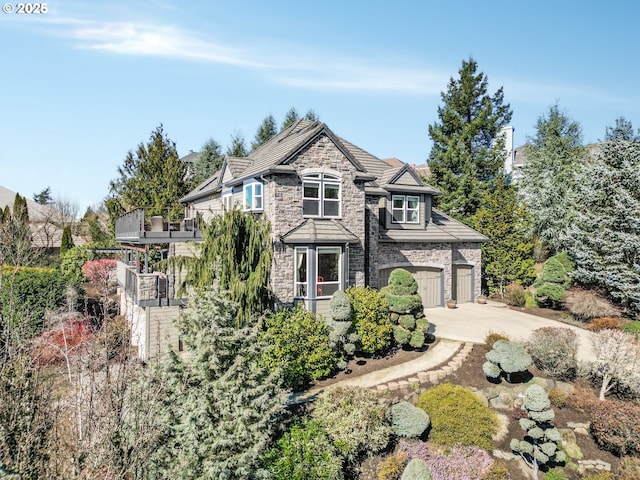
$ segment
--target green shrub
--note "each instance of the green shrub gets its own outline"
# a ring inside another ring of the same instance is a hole
[[[75,246],[61,255],[60,271],[65,275],[80,281],[84,281],[83,267],[86,262],[97,259],[97,258],[93,250],[96,246],[91,243],[86,243],[82,245]]]
[[[579,480],[616,480],[612,472],[604,471],[589,471],[581,476]],[[636,480],[640,477],[638,476],[634,476],[633,479]],[[623,480],[623,477],[619,477],[618,476],[619,480]],[[637,473],[640,475],[640,472]]]
[[[398,325],[393,328],[394,337],[395,341],[400,345],[404,345],[409,343],[411,339],[411,332],[402,327]]]
[[[577,362],[578,338],[576,332],[568,328],[544,327],[533,331],[526,345],[527,350],[531,356],[536,366],[546,374],[553,377],[563,379],[572,379],[576,376]]]
[[[311,381],[327,375],[336,369],[339,358],[331,347],[328,328],[324,321],[318,318],[313,313],[306,311],[302,306],[298,306],[293,309],[286,309],[267,317],[263,337],[268,342],[269,346],[263,357],[264,364],[271,370],[280,370],[284,385],[289,388],[298,389],[304,388]]]
[[[490,450],[494,447],[492,437],[497,430],[498,423],[495,413],[489,408],[484,406],[477,396],[470,390],[466,388],[449,384],[444,384],[428,390],[421,394],[416,405],[427,413],[431,420],[430,440],[439,444],[452,446],[457,444],[466,445],[475,445],[486,450]]]
[[[411,336],[409,341],[409,345],[414,348],[418,349],[423,347],[424,346],[425,338],[425,334],[422,330],[418,329],[417,329],[412,332],[411,331]]]
[[[552,469],[545,473],[544,478],[544,480],[567,480],[568,478],[566,474],[563,469],[557,467]]]
[[[523,286],[517,283],[510,283],[505,289],[505,296],[509,304],[514,306],[523,307],[525,304],[525,290]]]
[[[416,320],[414,316],[412,315],[401,315],[398,320],[399,325],[408,330],[413,330],[416,326]]]
[[[347,321],[351,320],[352,311],[351,306],[351,301],[348,294],[342,290],[338,290],[333,295],[330,301],[329,308],[329,314],[332,319],[336,321]]]
[[[541,274],[542,281],[561,285],[567,288],[571,283],[568,273],[564,265],[556,257],[552,257],[544,263]]]
[[[560,262],[564,268],[567,273],[567,274],[571,274],[575,269],[575,267],[573,263],[569,258],[568,254],[565,252],[561,252],[550,258],[552,258]]]
[[[343,480],[342,465],[342,459],[323,428],[314,421],[310,421],[302,425],[293,425],[291,428],[265,456],[265,464],[267,469],[277,480],[305,480],[309,479],[338,480]]]
[[[402,296],[409,295],[415,295],[418,291],[418,285],[412,274],[406,270],[401,268],[396,268],[391,273],[389,277],[388,284],[386,288],[389,294]]]
[[[21,269],[10,275],[3,275],[0,290],[0,304],[2,316],[5,322],[15,327],[20,326],[21,333],[26,337],[30,337],[39,334],[44,326],[45,316],[48,311],[54,310],[64,305],[67,298],[67,287],[75,288],[74,284],[57,270],[28,268],[30,269]],[[71,305],[72,309],[76,305]]]
[[[397,436],[411,438],[421,436],[425,430],[429,427],[430,423],[429,415],[423,410],[405,401],[395,404],[391,408],[391,424],[393,431]]]
[[[420,459],[414,458],[407,465],[403,473],[402,472],[401,480],[431,480],[432,478],[428,467],[426,463]]]
[[[388,404],[374,392],[370,390],[358,387],[336,387],[328,389],[319,395],[312,415],[325,430],[337,448],[348,461],[353,462],[362,454],[370,455],[378,453],[387,446],[392,432],[388,417]]]
[[[640,455],[640,449],[640,415],[640,407],[631,403],[614,400],[606,400],[595,403],[591,411],[591,420],[590,432],[596,443],[602,448],[619,456],[626,455]]]
[[[525,293],[525,302],[524,307],[527,308],[537,308],[538,304],[535,297],[531,292],[527,291]]]
[[[563,300],[565,295],[565,289],[560,285],[552,283],[545,283],[536,290],[536,300],[540,305],[550,307],[557,308]]]
[[[508,469],[506,465],[501,461],[495,461],[483,475],[482,480],[509,480],[510,478]]]
[[[531,357],[521,345],[503,340],[498,340],[493,344],[493,348],[485,356],[488,362],[500,368],[500,370],[506,374],[507,381],[511,381],[511,374],[522,372],[526,371],[533,362]],[[485,373],[490,372],[496,372],[496,369],[486,364],[482,366]]]
[[[569,398],[568,394],[564,391],[558,388],[551,388],[548,393],[549,399],[552,405],[559,408],[563,408],[569,405]]]
[[[379,466],[377,470],[377,480],[398,480],[404,469],[407,464],[407,455],[403,453],[388,456]]]
[[[356,331],[360,338],[360,347],[364,353],[374,354],[383,352],[390,348],[392,344],[392,338],[393,326],[389,319],[388,305],[383,295],[376,290],[366,287],[351,287],[347,291],[351,301],[353,323]]]
[[[383,292],[389,305],[389,309],[393,312],[400,314],[414,314],[422,310],[422,300],[420,296],[416,294],[410,295],[401,295],[387,294],[383,288]]]
[[[640,321],[632,321],[622,327],[622,330],[627,333],[637,335],[635,336],[640,336]]]

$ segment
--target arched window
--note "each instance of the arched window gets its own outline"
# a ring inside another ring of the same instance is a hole
[[[335,175],[324,173],[311,173],[303,176],[303,215],[307,217],[341,217],[341,187],[340,178]]]

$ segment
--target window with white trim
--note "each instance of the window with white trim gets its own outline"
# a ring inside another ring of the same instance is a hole
[[[222,203],[225,211],[229,211],[232,210],[233,206],[233,197],[231,193],[227,193],[227,194],[222,195]]]
[[[295,264],[294,297],[299,298],[306,298],[308,290],[308,279],[307,275],[309,270],[308,267],[308,247],[295,247]]]
[[[334,175],[323,173],[303,175],[303,215],[313,217],[340,217],[341,213],[341,189],[340,178]]]
[[[420,201],[418,196],[402,195],[393,195],[391,204],[392,222],[395,223],[410,223],[415,224],[419,223],[419,207]]]
[[[244,183],[243,188],[244,192],[244,211],[263,211],[263,184],[257,180],[253,179]]]
[[[336,291],[340,290],[341,282],[341,247],[317,247],[317,297],[331,297]]]

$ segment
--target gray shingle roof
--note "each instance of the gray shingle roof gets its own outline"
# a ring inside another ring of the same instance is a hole
[[[425,230],[385,230],[380,232],[380,241],[407,242],[425,242],[434,243],[445,242],[450,243],[473,242],[485,242],[490,240],[487,237],[436,209],[432,209],[432,218]]]
[[[351,232],[337,220],[317,219],[306,219],[301,224],[282,236],[282,242],[289,244],[294,244],[313,243],[317,244],[324,243],[357,243],[359,240],[357,236]]]

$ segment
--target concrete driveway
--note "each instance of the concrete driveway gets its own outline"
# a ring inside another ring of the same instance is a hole
[[[489,301],[486,305],[471,303],[459,304],[456,309],[440,308],[425,309],[425,313],[431,325],[430,330],[436,337],[466,342],[482,343],[489,332],[496,332],[505,334],[515,341],[526,341],[533,330],[544,327],[555,327],[570,328],[577,333],[579,340],[578,359],[584,361],[592,358],[592,351],[591,340],[595,334],[586,330],[555,321],[509,309],[501,303]]]

